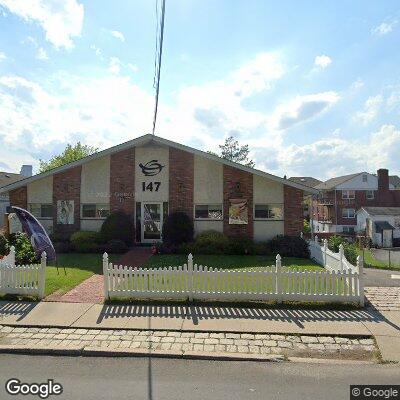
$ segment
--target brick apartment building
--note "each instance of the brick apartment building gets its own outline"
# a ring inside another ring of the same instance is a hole
[[[120,209],[124,210],[134,223],[136,230],[133,242],[144,243],[162,240],[161,233],[163,222],[168,214],[175,211],[186,212],[193,221],[196,233],[211,229],[223,232],[230,236],[246,236],[256,240],[266,240],[281,234],[299,235],[303,225],[303,215],[302,202],[304,193],[318,193],[314,189],[267,173],[225,160],[216,156],[151,135],[146,135],[66,165],[0,188],[0,192],[9,193],[10,203],[31,211],[48,231],[67,236],[78,230],[98,231],[109,212]]]
[[[400,192],[399,177],[395,176],[389,176],[388,169],[379,169],[376,175],[364,172],[332,178],[315,186],[315,189],[319,190],[319,195],[313,196],[311,216],[313,232],[321,236],[335,234],[354,235],[357,223],[356,212],[362,207],[396,207],[400,206]]]

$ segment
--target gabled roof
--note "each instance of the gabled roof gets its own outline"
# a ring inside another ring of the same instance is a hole
[[[328,190],[333,189],[337,186],[344,183],[345,182],[366,172],[360,172],[358,173],[350,174],[332,178],[328,180],[317,185],[315,188],[319,190]]]
[[[146,134],[137,138],[101,151],[95,153],[81,159],[53,169],[33,176],[0,188],[0,193],[9,191],[18,188],[35,181],[83,164],[89,161],[93,160],[133,147],[146,145],[153,143],[162,146],[167,146],[181,150],[210,159],[217,162],[269,179],[304,191],[317,194],[317,190],[301,184],[267,173],[263,171],[248,167],[241,164],[230,161],[209,153],[205,152],[150,134]]]
[[[25,178],[24,177],[24,176],[20,174],[13,173],[3,172],[0,171],[0,188],[7,185],[11,184],[18,181]]]
[[[319,184],[323,182],[313,177],[290,177],[289,180],[293,182],[307,186],[313,188],[317,186]]]
[[[400,207],[361,207],[361,208],[358,212],[363,210],[372,216],[373,215],[379,215],[396,216],[400,216]]]

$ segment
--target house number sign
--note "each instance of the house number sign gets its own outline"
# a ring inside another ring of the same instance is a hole
[[[157,175],[161,172],[164,167],[158,160],[154,159],[149,161],[145,163],[140,163],[139,166],[144,176],[148,177]],[[151,182],[142,182],[142,191],[158,192],[161,185],[161,181],[155,181]]]

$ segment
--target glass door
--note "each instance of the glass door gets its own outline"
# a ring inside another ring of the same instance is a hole
[[[151,243],[155,241],[161,241],[162,219],[162,203],[142,203],[142,239],[141,237],[143,243]]]

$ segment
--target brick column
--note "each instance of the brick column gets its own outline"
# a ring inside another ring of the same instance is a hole
[[[133,218],[134,217],[135,203],[135,197],[134,193],[135,189],[135,149],[134,147],[115,153],[110,156],[110,211],[122,210]]]
[[[80,202],[81,180],[81,166],[77,166],[66,170],[62,172],[54,174],[53,179],[53,203],[54,207],[53,214],[53,227],[55,233],[68,237],[73,233],[80,230],[80,209],[81,205]],[[74,200],[74,223],[67,225],[57,223],[57,203],[61,200]]]
[[[27,188],[28,187],[24,186],[17,189],[11,190],[9,193],[9,197],[10,205],[12,206],[16,206],[25,209],[27,209]]]
[[[291,236],[299,236],[303,228],[303,209],[302,204],[303,196],[303,192],[301,189],[297,189],[290,186],[284,185],[284,234]]]
[[[180,211],[181,212],[185,212],[193,220],[194,174],[194,155],[191,153],[170,147],[169,152],[169,213]]]
[[[245,236],[253,239],[254,226],[253,225],[253,175],[249,173],[230,166],[224,165],[223,170],[223,230],[225,234],[231,237],[236,237]],[[248,225],[229,225],[229,199],[246,199],[248,203]]]

